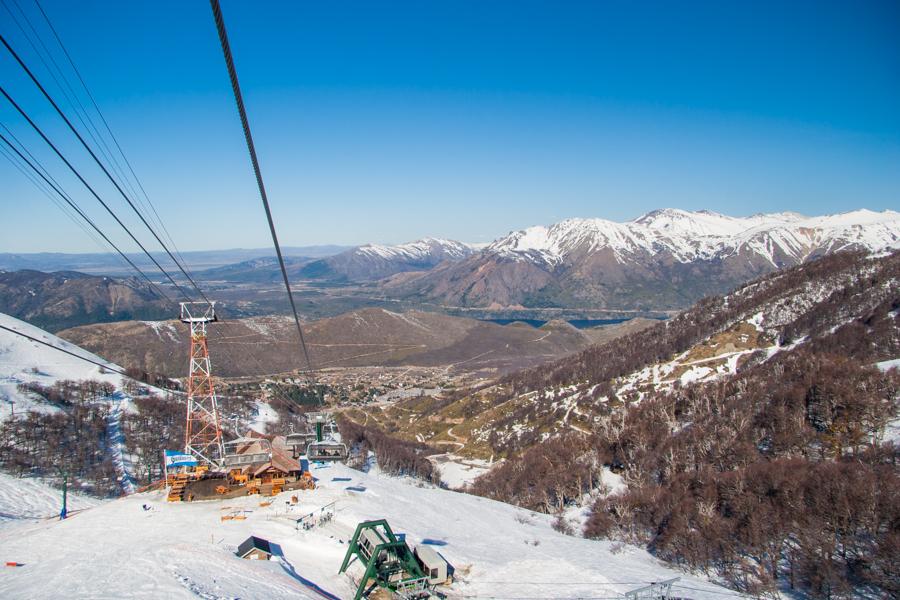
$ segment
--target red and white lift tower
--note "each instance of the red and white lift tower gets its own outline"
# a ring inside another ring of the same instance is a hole
[[[215,302],[181,302],[181,321],[189,325],[191,334],[190,363],[187,393],[187,406],[185,448],[185,453],[194,456],[200,464],[217,471],[225,454],[216,395],[212,379],[211,368],[207,340],[207,324],[216,322]]]

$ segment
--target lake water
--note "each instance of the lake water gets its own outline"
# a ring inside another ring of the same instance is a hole
[[[568,320],[568,323],[579,329],[584,329],[599,326],[617,324],[630,320],[631,319],[622,318],[618,319],[576,319]],[[541,326],[548,322],[547,320],[527,319],[479,319],[485,321],[505,325],[516,322],[526,323],[536,328]]]

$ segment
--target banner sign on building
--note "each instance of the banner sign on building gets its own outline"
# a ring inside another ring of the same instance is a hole
[[[183,452],[170,450],[164,450],[165,467],[195,466],[199,463],[192,455]]]

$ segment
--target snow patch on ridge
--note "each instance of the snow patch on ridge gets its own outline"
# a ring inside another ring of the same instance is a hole
[[[436,253],[443,254],[448,258],[455,259],[464,258],[475,250],[469,245],[451,240],[432,238],[423,238],[423,239],[395,246],[375,244],[368,244],[355,249],[356,253],[367,256],[380,258],[386,260],[402,259],[409,260],[421,260]]]

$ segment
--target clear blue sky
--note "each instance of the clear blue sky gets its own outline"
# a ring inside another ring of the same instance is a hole
[[[511,230],[577,216],[627,220],[659,207],[705,208],[736,215],[785,210],[816,214],[856,209],[900,209],[900,2],[499,2],[243,2],[223,0],[223,8],[282,244],[401,242],[428,235],[485,242]],[[269,239],[208,4],[200,0],[169,2],[43,2],[181,250],[268,246]],[[93,251],[97,247],[4,160],[0,158],[0,215],[4,224],[0,251]],[[0,50],[0,81],[59,140],[70,139],[4,50]],[[0,5],[0,30],[61,97],[4,6]],[[65,173],[5,102],[0,105],[0,120],[38,149],[57,174]],[[69,178],[65,185],[93,215],[101,215],[95,202]],[[63,143],[96,182],[102,181],[69,141]],[[32,0],[2,0],[14,10],[16,1],[40,25]],[[106,187],[100,186],[119,208],[123,204]]]

